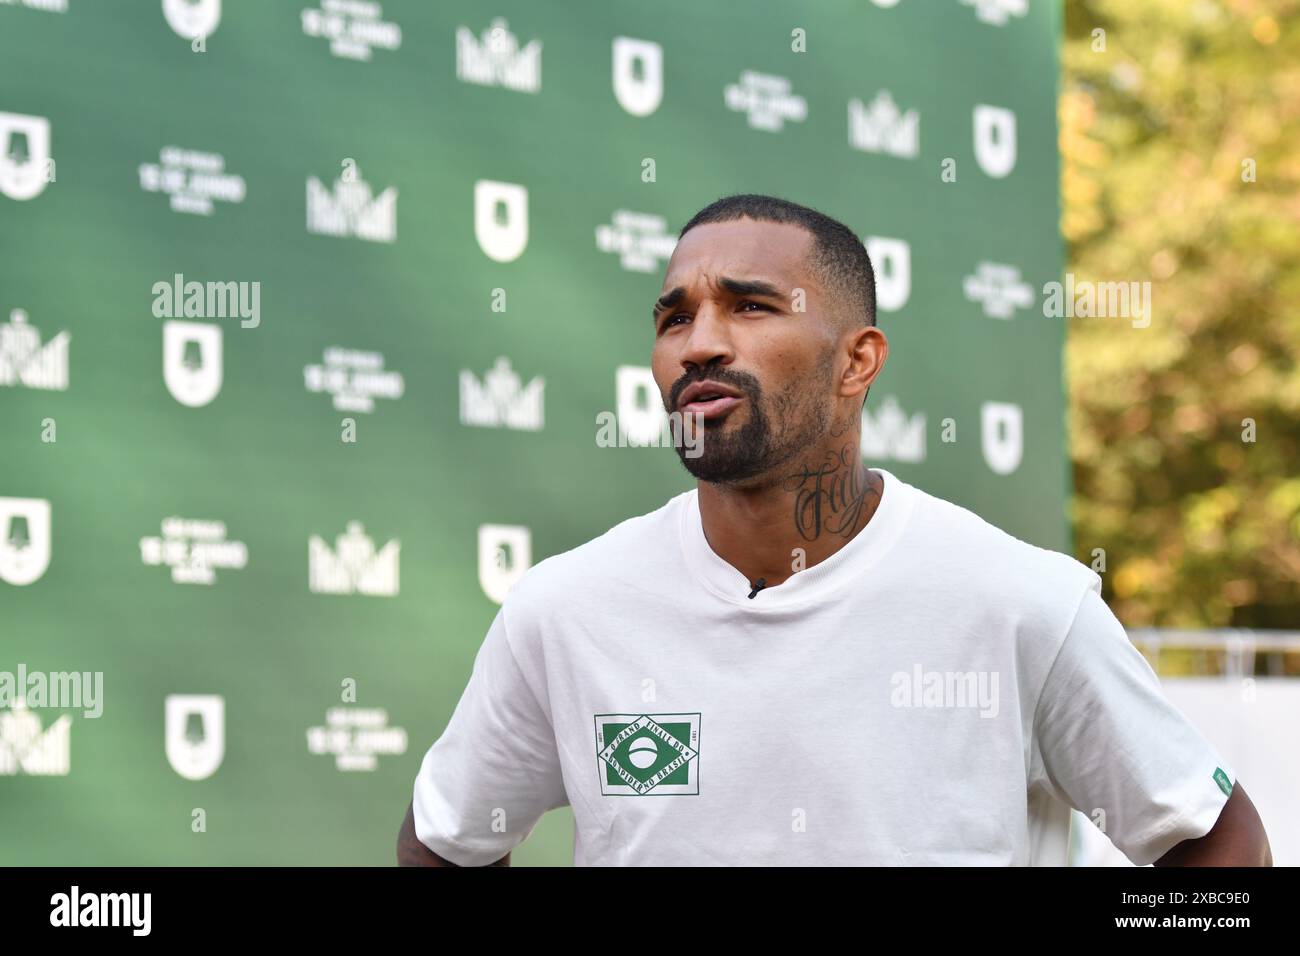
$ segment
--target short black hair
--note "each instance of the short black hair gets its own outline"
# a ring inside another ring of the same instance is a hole
[[[787,200],[760,194],[736,194],[719,199],[697,212],[681,230],[678,240],[695,226],[748,218],[759,221],[796,224],[809,232],[815,238],[809,258],[809,265],[819,279],[843,304],[845,316],[861,316],[863,325],[875,326],[876,318],[874,273],[866,248],[856,234],[842,223],[820,212]]]

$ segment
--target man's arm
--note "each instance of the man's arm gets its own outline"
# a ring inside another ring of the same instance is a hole
[[[1237,782],[1214,826],[1203,837],[1182,841],[1154,862],[1154,866],[1273,866],[1271,851],[1261,819],[1241,785]]]
[[[399,832],[396,846],[398,866],[456,867],[457,865],[437,855],[421,842],[416,835],[413,812],[413,804],[410,804]],[[510,856],[508,852],[504,857],[488,865],[508,867],[510,863]]]

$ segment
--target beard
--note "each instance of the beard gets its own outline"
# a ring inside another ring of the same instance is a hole
[[[703,421],[702,431],[695,436],[701,453],[696,457],[686,456],[687,442],[676,443],[677,454],[685,469],[697,480],[724,485],[754,487],[779,481],[781,477],[770,475],[773,470],[824,439],[831,427],[832,409],[826,399],[833,363],[828,349],[812,381],[794,381],[769,398],[756,378],[744,372],[716,369],[681,381],[673,390],[674,397],[691,381],[706,379],[733,386],[745,396],[745,402],[723,418]],[[748,414],[744,424],[737,426],[731,421],[742,410]],[[684,420],[692,417],[683,413]]]

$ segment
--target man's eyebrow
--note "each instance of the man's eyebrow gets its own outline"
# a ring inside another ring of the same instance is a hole
[[[654,304],[652,312],[652,318],[657,319],[661,312],[671,308],[681,301],[685,294],[684,287],[679,286],[660,297]]]
[[[777,287],[763,280],[745,280],[723,277],[718,282],[735,296],[758,296],[783,299],[785,295]],[[677,305],[685,296],[685,289],[679,286],[659,298],[654,305],[651,316],[656,320],[662,312]]]
[[[763,280],[741,280],[724,277],[719,280],[723,286],[735,295],[741,296],[750,295],[779,298],[783,298],[783,293],[775,286]]]

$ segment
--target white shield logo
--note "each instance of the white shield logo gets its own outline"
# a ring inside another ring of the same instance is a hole
[[[874,270],[876,283],[876,303],[879,310],[891,312],[901,309],[909,299],[911,286],[910,245],[904,240],[872,236],[867,238],[865,245]]]
[[[21,586],[31,584],[40,578],[49,566],[51,554],[51,508],[48,499],[0,498],[0,578],[10,584]]]
[[[616,37],[613,42],[613,65],[612,70],[613,88],[617,101],[624,110],[634,116],[642,117],[653,113],[661,104],[663,91],[662,62],[662,47],[654,42],[624,37]]]
[[[484,180],[475,182],[475,234],[482,251],[490,258],[499,262],[509,262],[519,257],[526,247],[528,235],[527,189],[521,185]],[[499,215],[504,212],[504,223]]]
[[[48,118],[0,112],[0,192],[14,200],[30,200],[43,192],[47,182],[47,167],[50,160],[50,126]]]
[[[995,402],[984,402],[981,409],[981,441],[984,458],[991,470],[998,474],[1005,475],[1012,473],[1019,467],[1023,456],[1023,416],[1021,407],[1014,404]]]
[[[191,407],[200,407],[212,401],[221,388],[223,370],[222,331],[218,325],[172,320],[163,324],[163,369],[165,384],[178,402]]]
[[[501,604],[511,588],[531,565],[531,532],[526,526],[488,525],[479,526],[479,546],[478,563],[480,584],[485,594],[497,604]]]
[[[163,0],[162,9],[167,22],[174,32],[183,38],[191,40],[209,35],[217,28],[221,14],[221,0]]]
[[[224,698],[218,695],[173,695],[165,697],[165,753],[170,764],[179,775],[188,780],[201,780],[213,775],[224,758]]]
[[[619,429],[625,434],[629,446],[642,447],[654,445],[664,430],[666,416],[659,391],[649,367],[619,366],[616,371],[616,404]]]
[[[977,161],[986,174],[994,178],[1003,178],[1011,172],[1015,165],[1017,156],[1016,117],[1012,111],[1004,108],[980,104],[975,106],[973,113],[974,123],[974,148]]]

